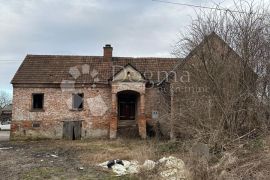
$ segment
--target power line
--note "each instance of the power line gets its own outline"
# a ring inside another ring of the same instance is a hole
[[[0,64],[16,64],[18,63],[10,62],[0,62]],[[0,68],[1,68],[1,67],[0,66]]]
[[[208,9],[212,10],[227,11],[228,11],[236,13],[247,13],[243,11],[241,11],[231,10],[227,8],[212,7],[206,6],[196,5],[184,3],[175,2],[160,0],[153,0],[151,1],[157,2],[176,5],[182,6],[186,6],[196,8]]]
[[[0,58],[0,64],[4,64],[17,63],[17,62],[20,63],[23,61],[19,60],[3,60],[5,59],[1,60]]]
[[[20,60],[1,60],[0,58],[0,62],[20,62]]]

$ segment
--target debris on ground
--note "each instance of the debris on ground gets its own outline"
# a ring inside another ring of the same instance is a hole
[[[134,174],[139,173],[140,169],[139,162],[137,161],[130,161],[130,163],[127,169],[127,173],[130,174]]]
[[[149,171],[147,170],[151,170],[155,168],[156,163],[154,161],[150,160],[146,160],[142,166],[140,167],[143,169]]]
[[[182,160],[172,156],[168,156],[170,157],[165,157],[161,158],[158,162],[158,169],[157,167],[159,173],[161,177],[162,178],[167,180],[182,179],[186,179],[188,174],[188,172],[185,167],[185,163]]]
[[[51,157],[58,158],[58,156],[54,154],[50,154]]]
[[[12,147],[1,147],[0,150],[8,150],[14,148]]]
[[[84,167],[78,167],[78,170],[84,170]]]
[[[112,166],[116,164],[120,164],[120,165],[124,166],[123,161],[121,160],[112,160],[108,162],[107,165],[108,168],[112,168]]]
[[[182,160],[172,156],[168,156],[170,157],[164,157],[159,160],[156,162],[151,160],[147,160],[141,165],[140,166],[138,161],[117,160],[106,161],[98,165],[104,168],[111,168],[114,173],[118,176],[120,176],[130,174],[136,174],[140,172],[149,171],[155,169],[159,172],[159,176],[163,179],[186,179],[188,174],[188,171],[186,170],[184,162]]]
[[[117,174],[119,176],[126,175],[127,173],[128,175],[127,170],[124,166],[119,164],[116,164],[112,166],[112,168],[113,172]]]
[[[134,161],[118,160],[109,160],[111,161],[107,161],[100,164],[97,166],[100,166],[104,168],[112,169],[113,172],[117,174],[117,176],[120,176],[128,174],[134,174],[139,172],[139,165],[138,161]]]

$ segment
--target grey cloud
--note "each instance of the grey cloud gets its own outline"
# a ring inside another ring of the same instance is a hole
[[[45,0],[0,0],[0,61],[4,59],[20,60],[14,64],[10,63],[0,63],[0,89],[11,89],[9,83],[20,63],[27,54],[71,54],[94,55],[102,55],[102,48],[104,44],[111,43],[114,48],[114,55],[119,56],[170,56],[171,46],[176,38],[176,34],[186,26],[190,22],[190,18],[194,13],[193,9],[180,6],[169,5],[148,0]],[[187,1],[188,2],[195,3],[195,0]]]

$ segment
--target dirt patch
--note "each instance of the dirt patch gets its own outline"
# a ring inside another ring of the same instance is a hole
[[[61,141],[63,140],[53,141],[46,140],[38,141],[22,141],[0,142],[0,147],[8,148],[0,150],[0,159],[1,179],[56,179],[54,178],[66,179],[138,179],[138,177],[129,176],[120,178],[114,176],[111,171],[100,169],[102,168],[95,166],[99,163],[113,159],[138,160],[139,162],[143,162],[147,159],[151,159],[155,160],[159,158],[156,147],[156,143],[152,140],[146,140],[134,139],[130,140],[124,139],[111,140],[103,139],[97,140],[69,141]]]
[[[88,152],[95,151],[95,146],[92,150],[85,144],[89,144],[78,141],[79,142],[61,141],[34,141],[30,142],[4,142],[0,143],[0,148],[7,147],[7,149],[0,150],[0,159],[1,179],[56,179],[110,179],[113,175],[109,172],[103,171],[98,168],[90,163],[81,161],[80,156],[84,153]]]

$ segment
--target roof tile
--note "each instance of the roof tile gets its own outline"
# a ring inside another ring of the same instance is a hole
[[[102,56],[71,56],[49,55],[27,55],[25,59],[20,67],[16,73],[11,83],[14,84],[29,84],[31,83],[36,84],[60,83],[64,80],[73,80],[77,83],[94,83],[96,78],[98,78],[98,82],[107,84],[109,79],[117,72],[123,67],[129,64],[138,70],[142,74],[151,72],[152,74],[151,78],[148,76],[150,80],[159,81],[158,77],[158,73],[162,71],[166,71],[167,72],[171,71],[176,64],[181,59],[175,58],[143,58],[121,57],[113,57],[111,61],[104,61]],[[71,67],[77,68],[78,75],[74,76],[71,75],[70,70]],[[89,65],[89,73],[83,73],[82,69],[83,65]]]

